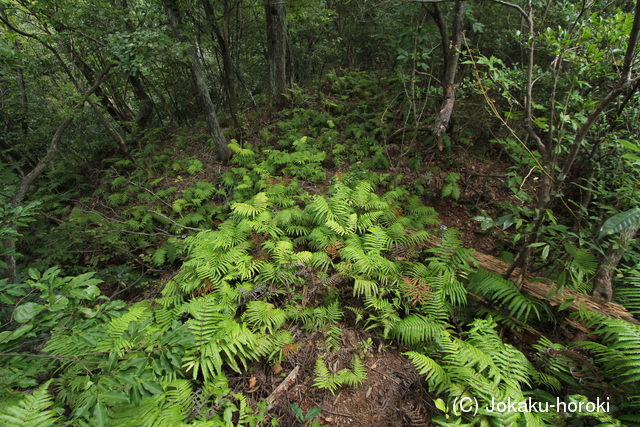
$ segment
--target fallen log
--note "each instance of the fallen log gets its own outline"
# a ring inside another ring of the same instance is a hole
[[[555,307],[567,302],[568,300],[573,298],[573,301],[565,308],[570,312],[575,312],[579,310],[581,306],[590,311],[596,312],[605,315],[609,317],[621,319],[634,324],[640,324],[638,320],[621,305],[596,298],[573,291],[565,288],[562,293],[556,292],[552,294],[552,287],[556,286],[551,280],[545,279],[534,279],[532,275],[527,275],[520,285],[521,291],[541,300],[547,301],[550,305]],[[494,273],[502,275],[508,269],[509,264],[495,257],[478,252],[474,252],[474,257],[479,267]],[[433,237],[426,244],[427,247],[432,248],[438,245],[441,239]],[[518,268],[514,272],[514,276],[518,276],[520,272]]]

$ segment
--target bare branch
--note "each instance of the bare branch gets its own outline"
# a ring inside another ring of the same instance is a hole
[[[636,5],[634,13],[634,19],[626,52],[623,64],[623,68],[621,74],[622,81],[631,81],[631,68],[640,36],[640,1],[636,1]]]
[[[203,229],[190,227],[186,226],[183,225],[178,223],[172,219],[158,212],[152,210],[148,211],[153,214],[157,215],[169,221],[175,225],[179,227],[187,230],[198,231],[200,232],[205,231],[211,231],[209,230]]]

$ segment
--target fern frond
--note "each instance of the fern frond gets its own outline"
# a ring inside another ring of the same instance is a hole
[[[616,301],[623,305],[629,312],[633,313],[637,320],[640,318],[640,271],[634,269],[624,275],[624,278],[621,284],[618,280],[615,287],[615,297]]]
[[[41,386],[30,395],[26,395],[16,404],[2,408],[0,415],[0,421],[4,426],[11,427],[44,427],[56,425],[60,418],[57,412],[52,409],[48,409],[53,405],[53,399],[48,390],[50,385],[53,380],[49,380]]]
[[[267,331],[272,334],[281,327],[287,321],[287,316],[284,310],[274,307],[274,305],[270,303],[262,301],[250,301],[247,305],[247,309],[243,315],[243,319],[247,322],[249,326],[263,333]]]
[[[624,384],[631,384],[640,382],[640,326],[618,319],[595,313],[590,313],[582,315],[587,327],[594,328],[594,333],[602,338],[602,344],[591,342],[582,342],[577,344],[588,349],[597,356],[597,361],[603,364],[605,374],[610,377],[617,378]]]
[[[414,346],[421,342],[438,339],[444,329],[442,323],[434,321],[434,320],[417,314],[413,314],[405,318],[394,324],[392,331],[392,334],[402,343],[410,346]]]
[[[368,280],[361,278],[355,278],[353,288],[353,294],[355,297],[368,296],[377,296],[380,291],[378,284],[374,281]]]
[[[338,380],[341,384],[345,384],[351,387],[359,387],[366,378],[366,370],[363,364],[358,355],[354,355],[354,356],[351,362],[351,370],[347,369],[341,370],[338,374]]]
[[[339,381],[337,378],[336,374],[331,373],[327,367],[323,359],[321,357],[316,360],[314,371],[315,378],[314,381],[314,386],[319,388],[328,389],[333,395],[337,389],[339,385]]]
[[[469,289],[473,292],[485,298],[495,301],[499,306],[507,309],[512,316],[526,323],[533,312],[539,320],[540,317],[538,309],[539,305],[536,301],[520,293],[514,283],[504,279],[499,275],[485,270],[479,269],[469,274]]]
[[[430,357],[414,351],[410,351],[402,354],[407,356],[418,370],[421,375],[425,375],[430,387],[430,389],[436,393],[441,393],[446,390],[447,390],[451,383],[449,376],[445,370],[435,361]]]
[[[391,245],[392,241],[387,234],[384,229],[379,226],[372,226],[368,231],[368,233],[363,236],[363,248],[366,252],[370,252],[379,253],[382,251],[389,250]]]

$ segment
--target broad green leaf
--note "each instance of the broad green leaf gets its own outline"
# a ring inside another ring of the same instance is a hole
[[[36,303],[29,302],[21,305],[16,308],[13,313],[13,316],[16,321],[20,323],[23,323],[31,319],[45,309],[45,307]]]
[[[139,390],[137,389],[139,388],[134,386],[129,390],[129,394],[130,402],[135,405],[138,406],[142,399],[142,396]]]
[[[142,383],[142,386],[151,393],[154,394],[160,394],[164,393],[164,390],[160,384],[154,381],[147,381]]]
[[[34,280],[40,280],[41,276],[39,271],[33,268],[29,268],[28,271],[29,276]]]
[[[8,294],[3,292],[4,293],[0,293],[0,302],[1,302],[10,306],[13,306],[15,303],[15,299]]]
[[[640,152],[640,147],[637,146],[637,145],[625,140],[619,139],[617,139],[618,144],[619,143],[628,149],[629,149],[636,152]]]
[[[107,406],[102,402],[98,401],[94,407],[93,416],[93,421],[100,427],[106,426],[108,421],[107,414]]]
[[[564,310],[572,304],[575,300],[575,299],[573,296],[572,298],[568,298],[558,307],[558,311],[560,311]]]
[[[5,331],[0,334],[0,343],[7,342],[18,338],[28,332],[33,328],[33,324],[26,324],[21,326],[17,329],[13,331]]]
[[[636,224],[640,219],[640,207],[636,207],[617,214],[610,218],[603,224],[598,237],[599,239],[608,235],[614,234]]]
[[[304,418],[305,418],[305,421],[307,421],[311,420],[317,416],[322,412],[322,409],[318,407],[314,407],[310,409],[309,410]]]
[[[68,305],[69,301],[67,297],[61,295],[57,295],[50,298],[49,297],[49,302],[50,306],[48,307],[49,311],[58,311],[64,309]]]
[[[110,403],[115,404],[125,403],[129,403],[129,396],[123,391],[112,390],[103,393],[102,396],[104,400]]]
[[[128,385],[132,386],[136,386],[138,383],[132,372],[126,371],[120,371],[116,376],[122,383]]]

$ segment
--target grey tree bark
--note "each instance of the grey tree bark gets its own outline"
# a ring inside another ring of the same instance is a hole
[[[239,129],[239,123],[237,118],[237,114],[239,106],[239,101],[233,63],[230,47],[230,16],[231,14],[228,0],[223,0],[223,23],[222,28],[217,24],[217,20],[212,6],[210,0],[202,0],[203,7],[207,18],[218,43],[224,70],[223,80],[227,93],[228,106],[235,128]]]
[[[599,267],[594,278],[592,296],[609,302],[613,300],[614,292],[612,280],[613,280],[613,275],[622,257],[628,248],[630,240],[634,238],[640,227],[640,222],[634,225],[629,227],[622,231],[607,249],[599,261]]]
[[[459,85],[455,83],[459,62],[459,56],[463,38],[464,6],[464,0],[456,0],[454,8],[454,12],[453,31],[450,40],[442,12],[438,4],[434,3],[430,13],[438,26],[441,34],[445,70],[442,82],[443,94],[443,99],[433,127],[433,133],[439,150],[443,151],[443,135],[447,130],[452,114],[457,92]]]
[[[191,42],[187,38],[182,32],[180,15],[175,0],[163,0],[164,9],[175,37],[179,41],[186,44],[188,48],[187,54],[190,67],[196,88],[197,96],[204,111],[205,118],[209,132],[214,142],[216,151],[218,158],[221,162],[226,162],[230,159],[232,152],[228,147],[226,139],[223,134],[217,118],[215,107],[210,96],[206,82],[204,70],[197,53],[196,46]]]
[[[267,58],[269,69],[269,94],[270,106],[280,106],[284,103],[285,99],[284,95],[287,90],[288,74],[288,69],[287,65],[288,61],[288,40],[286,18],[286,11],[284,3],[280,1],[265,0],[265,7],[267,30]]]

